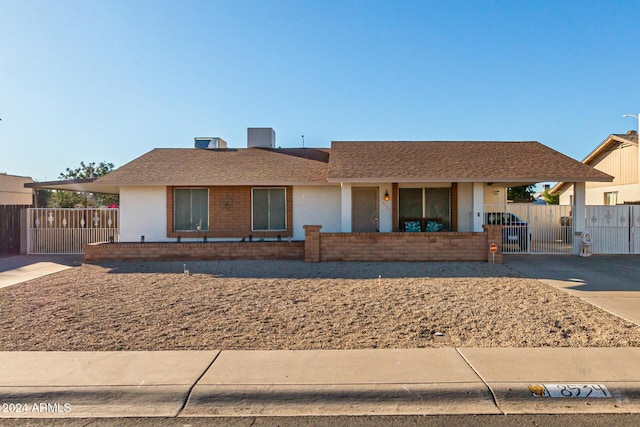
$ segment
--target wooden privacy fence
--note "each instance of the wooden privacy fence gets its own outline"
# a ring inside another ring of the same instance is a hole
[[[28,208],[28,205],[0,205],[0,255],[16,255],[20,253],[20,245],[21,241],[20,236],[20,214],[22,210]]]
[[[100,242],[119,241],[119,210],[106,208],[68,209],[41,208],[43,209],[28,209],[27,246],[27,254],[82,254],[84,244]]]

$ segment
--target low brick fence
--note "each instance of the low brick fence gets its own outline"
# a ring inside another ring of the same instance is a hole
[[[95,243],[84,246],[84,262],[91,263],[113,261],[147,260],[152,261],[165,260],[304,260],[304,242],[297,241],[295,242],[208,242],[204,243],[184,242],[114,243]]]
[[[305,226],[305,262],[355,261],[367,261],[371,262],[386,261],[418,261],[422,262],[435,261],[482,261],[493,262],[493,256],[489,248],[491,243],[496,243],[495,263],[503,263],[501,230],[501,226],[485,226],[485,232],[455,232],[411,233],[402,232],[384,233],[320,233],[321,226],[310,226]]]
[[[306,225],[305,230],[305,241],[285,242],[214,242],[200,243],[186,242],[114,243],[95,243],[84,246],[84,261],[90,263],[94,262],[140,260],[304,260],[310,262],[352,261],[359,262],[390,262],[411,261],[418,262],[441,261],[464,261],[493,262],[494,255],[489,250],[490,243],[496,243],[495,263],[503,263],[501,226],[485,226],[485,232],[458,232],[410,233],[404,232],[382,233],[320,233],[321,225]]]

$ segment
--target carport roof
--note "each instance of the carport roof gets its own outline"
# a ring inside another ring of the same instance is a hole
[[[110,194],[119,194],[119,187],[112,185],[99,185],[94,182],[99,178],[88,178],[86,179],[63,180],[59,181],[49,181],[35,182],[24,184],[24,188],[44,188],[49,189],[71,191],[86,192]]]

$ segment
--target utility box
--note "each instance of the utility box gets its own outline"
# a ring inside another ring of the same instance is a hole
[[[195,148],[208,149],[227,149],[227,143],[222,138],[216,137],[194,137],[194,144]]]
[[[262,147],[263,148],[275,148],[275,131],[271,128],[248,128],[247,137],[247,147],[250,148]]]

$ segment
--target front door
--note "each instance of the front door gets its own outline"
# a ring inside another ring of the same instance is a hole
[[[379,230],[378,219],[378,188],[352,188],[352,232],[376,232]]]

